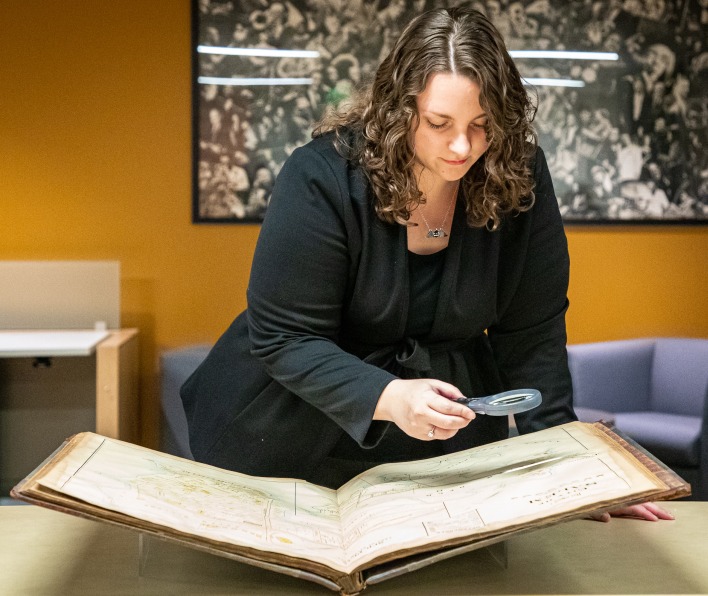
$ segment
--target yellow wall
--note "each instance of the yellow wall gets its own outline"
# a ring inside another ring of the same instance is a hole
[[[259,227],[191,225],[191,144],[190,29],[189,0],[62,0],[1,0],[0,13],[0,259],[118,259],[122,266],[122,325],[141,328],[144,437],[147,444],[155,442],[157,357],[163,348],[214,340],[243,306],[250,261]],[[576,228],[568,229],[572,262],[568,340],[578,342],[653,335],[708,336],[706,256],[708,252],[708,227]]]
[[[577,343],[637,337],[666,336],[708,337],[708,226],[668,226],[610,227],[598,228],[586,226],[567,228],[571,259],[570,307],[568,318],[569,343]]]

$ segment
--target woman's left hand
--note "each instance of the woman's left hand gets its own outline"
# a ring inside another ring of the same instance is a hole
[[[651,502],[624,507],[598,514],[592,514],[589,518],[598,521],[607,522],[611,521],[611,517],[631,517],[648,521],[671,520],[675,519],[673,515],[669,512],[656,504]]]

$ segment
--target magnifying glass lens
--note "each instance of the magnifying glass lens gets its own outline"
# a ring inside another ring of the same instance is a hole
[[[501,416],[523,412],[535,408],[540,404],[542,399],[539,391],[534,389],[524,389],[520,390],[513,390],[490,396],[477,398],[462,398],[455,400],[466,405],[479,414],[486,414],[496,416]]]
[[[533,395],[528,393],[518,394],[507,396],[503,396],[490,401],[489,403],[493,405],[509,405],[525,401],[533,397]]]

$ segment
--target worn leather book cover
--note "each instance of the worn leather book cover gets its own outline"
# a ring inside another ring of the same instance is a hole
[[[413,462],[386,464],[370,469],[333,491],[298,479],[256,477],[224,470],[91,433],[73,435],[39,467],[13,489],[11,496],[43,507],[125,527],[183,545],[318,583],[347,596],[357,594],[368,586],[456,555],[503,541],[508,537],[617,507],[650,500],[666,500],[690,495],[690,486],[645,450],[604,424],[576,422],[447,455]]]

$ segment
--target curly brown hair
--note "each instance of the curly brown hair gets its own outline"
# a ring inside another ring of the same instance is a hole
[[[347,157],[361,164],[369,179],[375,196],[375,209],[379,218],[390,223],[406,223],[412,210],[424,200],[413,173],[414,151],[410,141],[410,133],[419,123],[415,98],[422,92],[433,73],[452,73],[466,76],[479,85],[481,106],[487,114],[487,150],[461,181],[467,200],[466,210],[469,226],[497,229],[504,215],[530,209],[534,199],[530,160],[535,153],[537,139],[532,123],[536,109],[523,85],[521,78],[500,34],[483,13],[473,9],[457,7],[448,9],[435,9],[422,14],[410,22],[378,69],[372,84],[351,101],[344,110],[328,113],[316,127],[313,137],[335,130],[338,150]]]

